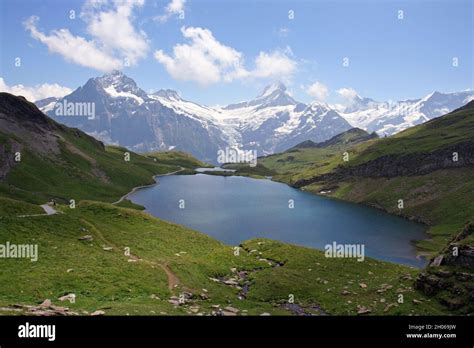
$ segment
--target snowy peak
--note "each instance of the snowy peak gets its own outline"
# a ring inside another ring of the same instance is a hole
[[[374,100],[370,98],[362,97],[358,95],[356,95],[353,99],[351,103],[345,108],[344,112],[349,113],[357,111],[361,111],[369,109],[377,108],[380,103],[379,103]]]
[[[287,89],[285,85],[281,82],[277,82],[272,84],[265,87],[263,91],[257,98],[258,99],[266,98],[271,96],[275,94],[280,94],[285,93]]]
[[[131,78],[127,76],[120,71],[114,70],[113,72],[94,79],[95,83],[99,85],[110,97],[115,98],[121,97],[126,98],[130,98],[141,104],[147,98],[147,94],[141,89],[137,85],[135,81]]]
[[[316,113],[321,113],[326,112],[332,108],[327,104],[322,102],[316,101],[314,101],[308,105],[307,110]]]
[[[245,108],[254,107],[258,110],[263,108],[272,107],[293,105],[297,105],[299,103],[293,99],[288,92],[286,87],[282,82],[279,82],[266,86],[263,91],[258,97],[250,101],[242,102],[236,104],[232,104],[223,108],[226,110],[233,110],[241,108]]]
[[[152,94],[154,96],[156,96],[168,99],[169,100],[175,100],[177,101],[182,100],[182,99],[177,91],[169,89],[162,89]]]
[[[277,82],[266,87],[263,91],[261,95],[257,97],[253,102],[261,107],[283,106],[288,105],[296,105],[297,103],[290,95],[287,91],[286,87],[282,82]]]

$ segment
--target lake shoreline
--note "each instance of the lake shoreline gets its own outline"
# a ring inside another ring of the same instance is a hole
[[[410,241],[416,249],[417,258],[426,260],[428,266],[431,256],[429,252],[420,248],[417,244],[419,242],[431,239],[433,235],[428,231],[435,226],[429,224],[421,218],[415,215],[411,216],[400,214],[394,214],[383,207],[378,205],[361,202],[355,202],[337,197],[330,196],[304,189],[304,187],[297,187],[283,181],[274,180],[273,177],[256,177],[251,175],[241,174],[234,174],[224,170],[221,172],[217,171],[213,171],[210,173],[203,172],[195,173],[193,174],[203,174],[221,176],[225,177],[230,176],[235,176],[246,177],[256,179],[264,179],[283,184],[295,189],[315,195],[315,196],[327,198],[333,200],[374,208],[382,211],[390,215],[399,217],[411,222],[414,222],[423,225],[427,238]]]
[[[300,232],[296,235],[287,233],[281,234],[284,230],[293,229],[294,223],[286,219],[287,226],[283,227],[273,226],[273,222],[257,219],[259,218],[252,214],[247,227],[239,227],[242,230],[231,232],[238,227],[219,227],[200,222],[198,218],[194,219],[191,215],[188,215],[187,220],[182,220],[174,215],[166,205],[162,206],[163,203],[151,203],[150,198],[150,193],[145,192],[136,197],[132,197],[131,202],[144,206],[147,212],[152,215],[163,220],[183,225],[187,227],[203,233],[228,245],[238,245],[243,241],[258,238],[267,238],[281,241],[283,243],[308,247],[317,250],[324,251],[324,246],[328,237],[332,233],[336,233],[337,239],[344,243],[349,243],[351,233],[361,236],[359,243],[365,244],[369,243],[370,238],[376,237],[378,232],[388,227],[388,231],[385,238],[387,243],[390,243],[392,251],[384,255],[382,244],[372,247],[368,257],[383,261],[411,267],[418,269],[423,269],[427,264],[427,259],[423,257],[419,253],[414,242],[425,239],[426,235],[426,229],[418,227],[410,227],[401,222],[400,229],[396,227],[398,223],[388,219],[386,223],[384,219],[377,215],[377,221],[370,230],[366,227],[368,219],[369,209],[365,212],[357,209],[364,208],[373,208],[373,207],[348,201],[340,200],[327,200],[330,201],[337,201],[344,204],[346,208],[342,207],[342,213],[345,214],[353,208],[360,212],[359,216],[349,214],[349,219],[355,216],[355,222],[359,221],[356,229],[350,231],[346,228],[328,220],[328,225],[324,227],[320,226],[320,233],[306,241],[303,241],[312,234],[307,226],[303,230],[297,229]],[[168,188],[161,188],[160,192],[166,197],[173,199],[174,190],[173,187],[183,187],[181,184],[190,185],[190,181],[185,181],[177,186],[172,185]],[[214,184],[213,182],[205,181],[200,180],[197,184],[201,191],[198,195],[202,195],[203,185],[217,185],[216,190],[222,192],[218,185],[227,185],[222,182]],[[301,193],[311,197],[319,197],[319,199],[332,198],[320,195],[316,195],[304,190],[296,190]],[[143,187],[138,187],[127,195],[128,197],[142,188],[150,188],[157,185],[157,183]],[[327,209],[335,209],[327,207],[327,204],[323,203],[322,209],[316,210],[322,213],[327,213]],[[387,215],[387,217],[400,218],[400,216],[391,214],[379,209],[375,209]],[[317,216],[311,218],[300,220],[305,224],[311,223],[310,220],[319,219]],[[305,203],[305,207],[302,214],[307,214],[312,208]],[[268,183],[279,184],[284,183],[266,178]],[[414,239],[410,240],[410,233],[422,234],[422,237],[412,236]],[[237,175],[231,177],[240,177],[246,179],[256,179],[251,177]],[[290,185],[286,184],[282,186],[293,189],[295,188]],[[187,172],[186,175],[175,175],[182,177],[191,176]],[[397,237],[397,232],[394,231],[401,231],[401,237]],[[203,177],[212,177],[215,175],[203,175]],[[399,220],[415,223],[405,219]],[[196,172],[195,174],[205,174],[207,173]],[[232,204],[228,208],[233,211]],[[187,189],[193,188],[192,184]],[[258,189],[254,185],[252,189]],[[252,194],[248,197],[252,200]],[[400,244],[406,244],[405,248]],[[311,198],[306,198],[311,202]],[[402,231],[407,231],[405,235]],[[261,180],[255,180],[255,183]],[[269,190],[275,190],[275,187]],[[173,174],[167,173],[168,176]],[[241,215],[246,213],[240,212]],[[287,191],[284,195],[288,195]],[[201,210],[200,214],[204,214]],[[245,231],[242,235],[241,231]]]
[[[185,170],[185,169],[186,168],[182,167],[180,169],[176,171],[163,174],[157,174],[152,176],[152,179],[156,181],[155,182],[147,185],[143,185],[135,187],[129,192],[124,195],[118,200],[110,204],[116,205],[121,203],[122,202],[130,195],[141,189],[146,188],[152,187],[158,184],[159,182],[155,179],[158,177],[173,175]]]

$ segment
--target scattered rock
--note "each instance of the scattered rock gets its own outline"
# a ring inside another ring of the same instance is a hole
[[[358,285],[362,288],[367,288],[367,285],[365,283],[361,283]]]
[[[47,308],[51,306],[52,304],[51,300],[49,299],[45,299],[39,306],[42,308]]]
[[[240,312],[240,310],[236,308],[229,306],[223,308],[225,309],[223,310],[234,313],[236,314]]]
[[[386,284],[382,284],[380,290],[379,288],[376,292],[380,294],[386,292],[388,290],[392,289],[393,287],[392,285]]]
[[[97,310],[95,311],[89,315],[93,316],[101,316],[105,315],[105,312],[101,310]]]
[[[398,304],[394,303],[392,303],[388,304],[384,309],[384,312],[388,312],[390,309],[394,307],[398,307]]]
[[[363,306],[358,305],[358,307],[357,314],[361,315],[363,314],[367,314],[371,312],[371,310]]]
[[[440,269],[439,269],[434,272],[437,276],[444,278],[447,278],[453,275],[453,272],[448,270]]]
[[[191,308],[190,306],[190,311],[193,313],[198,313],[199,311],[199,306],[192,306]]]
[[[474,279],[474,275],[466,272],[457,272],[456,275],[456,279],[460,281],[469,281]]]
[[[232,279],[227,280],[223,281],[224,284],[228,285],[237,286],[238,284],[238,282]]]
[[[449,297],[450,298],[445,298],[441,299],[442,304],[446,305],[447,306],[449,310],[456,310],[464,306],[465,304],[462,298],[457,297],[453,298]]]
[[[439,255],[437,256],[436,256],[430,264],[430,266],[434,267],[438,267],[442,264],[444,257],[444,255]]]
[[[76,295],[74,293],[70,293],[70,294],[65,295],[58,298],[58,300],[62,302],[67,300],[68,301],[72,303],[76,302],[75,301]]]
[[[93,241],[93,237],[90,235],[85,235],[85,236],[78,238],[78,240],[83,241]]]

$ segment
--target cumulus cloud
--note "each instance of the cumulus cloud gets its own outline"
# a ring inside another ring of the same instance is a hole
[[[338,90],[337,89],[337,93],[344,99],[348,102],[352,102],[358,95],[358,94],[354,89],[350,88],[342,88]]]
[[[82,37],[73,35],[68,29],[53,30],[48,36],[37,29],[36,25],[39,18],[33,15],[24,23],[27,30],[29,30],[32,37],[46,45],[50,52],[57,53],[64,57],[67,61],[98,70],[103,71],[111,70],[120,68],[122,64],[120,60],[101,50],[94,41],[89,41]]]
[[[119,53],[124,59],[128,59],[130,65],[134,65],[142,58],[146,56],[149,46],[146,34],[142,31],[137,30],[132,23],[133,19],[133,9],[143,6],[145,0],[114,0],[112,8],[108,8],[101,5],[92,6],[92,10],[85,10],[81,16],[88,22],[87,29],[91,36],[102,43],[106,48]]]
[[[191,42],[187,44],[178,44],[173,47],[173,56],[169,56],[161,50],[156,51],[154,55],[157,60],[162,64],[173,78],[180,80],[188,80],[195,81],[203,85],[216,83],[224,79],[229,79],[243,69],[240,65],[242,57],[241,53],[230,47],[222,44],[216,40],[210,30],[197,27],[182,27],[181,30],[183,36]]]
[[[44,84],[33,86],[25,86],[21,84],[9,86],[5,83],[4,79],[0,77],[0,92],[7,92],[16,95],[20,95],[33,102],[39,100],[50,97],[55,97],[59,98],[69,94],[73,91],[70,88],[58,85],[59,84]]]
[[[166,22],[170,17],[174,15],[178,15],[184,12],[186,0],[171,0],[171,2],[166,6],[164,10],[165,12],[163,15],[155,17],[155,19],[161,22]]]
[[[296,62],[289,57],[285,52],[279,51],[275,51],[270,53],[262,52],[261,51],[255,60],[255,69],[251,73],[251,75],[258,78],[262,78],[283,77],[288,76],[294,73],[296,69]]]
[[[143,6],[144,0],[115,0],[111,2],[106,2],[102,0],[88,0],[84,5],[81,17],[86,23],[87,32],[91,35],[91,40],[73,34],[67,29],[52,30],[49,34],[40,31],[37,26],[40,17],[32,16],[24,23],[25,28],[29,31],[32,37],[47,46],[49,51],[59,54],[72,63],[102,71],[109,71],[122,68],[128,65],[135,65],[140,59],[145,57],[149,48],[148,40],[144,32],[137,30],[133,25],[133,9]]]
[[[327,86],[319,82],[314,82],[314,83],[305,87],[304,88],[304,89],[308,95],[319,101],[323,101],[328,97],[329,93]]]
[[[268,78],[277,77],[281,78],[292,74],[296,68],[296,63],[290,58],[286,52],[276,51],[269,53],[261,51],[255,60],[255,69],[247,70],[244,65],[243,54],[232,47],[223,44],[216,39],[210,30],[198,27],[182,27],[181,31],[184,38],[190,42],[183,44],[174,45],[172,55],[168,55],[161,50],[157,50],[154,55],[157,61],[161,63],[172,77],[179,80],[195,81],[202,85],[207,85],[223,81],[228,82],[238,79],[251,78]]]

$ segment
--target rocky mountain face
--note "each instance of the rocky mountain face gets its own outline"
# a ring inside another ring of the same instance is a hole
[[[78,128],[106,143],[120,145],[139,152],[160,151],[174,149],[187,151],[199,158],[212,162],[215,158],[218,149],[226,144],[221,131],[212,122],[196,117],[186,117],[160,101],[160,97],[170,100],[181,100],[175,91],[161,91],[154,95],[149,95],[137,86],[134,80],[117,71],[111,74],[88,80],[86,84],[63,98],[57,101],[56,105],[66,105],[61,111],[67,110],[67,106],[72,105],[77,109],[77,105],[84,105],[84,109],[93,109],[95,115],[87,114],[70,113],[58,112],[58,108],[54,106],[42,110],[55,120],[68,126]]]
[[[61,99],[47,98],[36,103],[41,110],[56,120],[66,125],[78,128],[106,143],[120,145],[139,152],[160,151],[174,149],[185,151],[207,162],[216,163],[218,151],[227,147],[256,151],[259,156],[284,151],[304,141],[323,142],[354,127],[387,135],[426,121],[463,105],[465,100],[474,97],[474,91],[445,94],[436,92],[422,99],[404,102],[404,109],[385,103],[380,103],[368,98],[356,97],[351,105],[342,110],[324,103],[314,102],[308,105],[295,100],[282,83],[276,83],[268,86],[254,99],[222,107],[209,107],[185,100],[176,91],[164,89],[150,95],[138,87],[134,80],[115,70],[110,74],[88,80],[86,84]],[[78,112],[77,105],[81,111],[88,110],[86,114]]]
[[[78,128],[106,143],[120,145],[139,152],[160,151],[174,149],[186,151],[201,159],[216,164],[218,150],[230,147],[246,150],[255,150],[260,155],[282,151],[304,140],[322,141],[350,128],[350,124],[327,105],[314,103],[309,106],[295,101],[281,83],[268,86],[255,100],[230,105],[222,108],[212,108],[185,100],[174,90],[161,90],[152,94],[148,94],[137,86],[133,80],[120,72],[116,71],[110,74],[88,80],[87,83],[61,99],[48,98],[37,102],[38,106],[53,119],[68,126]],[[89,107],[94,106],[94,115],[65,111],[82,104],[85,110]]]
[[[65,162],[60,158],[68,151],[73,151],[82,155],[83,153],[75,148],[76,147],[65,138],[70,137],[81,137],[86,140],[91,148],[95,148],[101,150],[105,149],[103,143],[75,129],[71,131],[64,126],[55,122],[38,109],[35,104],[28,102],[24,97],[17,97],[7,93],[0,93],[0,181],[6,178],[10,171],[24,160],[32,171],[33,158],[41,158],[42,163],[46,166],[44,159],[48,159],[50,162],[59,161]],[[38,177],[39,173],[33,173]],[[17,152],[20,157],[16,158]]]
[[[240,137],[240,142],[243,149],[257,149],[259,156],[284,151],[305,140],[311,140],[317,142],[323,141],[351,128],[350,124],[335,111],[326,104],[315,102],[309,105],[295,101],[290,95],[283,84],[277,83],[267,87],[260,96],[253,100],[227,106],[219,115],[221,123],[238,130]]]
[[[21,156],[17,162],[15,159],[15,153],[22,153],[25,148],[39,155],[50,154],[53,156],[60,153],[60,148],[58,142],[59,137],[58,133],[63,126],[58,125],[43,114],[34,104],[29,102],[24,97],[17,97],[7,93],[0,93],[0,180],[6,177],[13,167],[17,165],[21,160]]]

